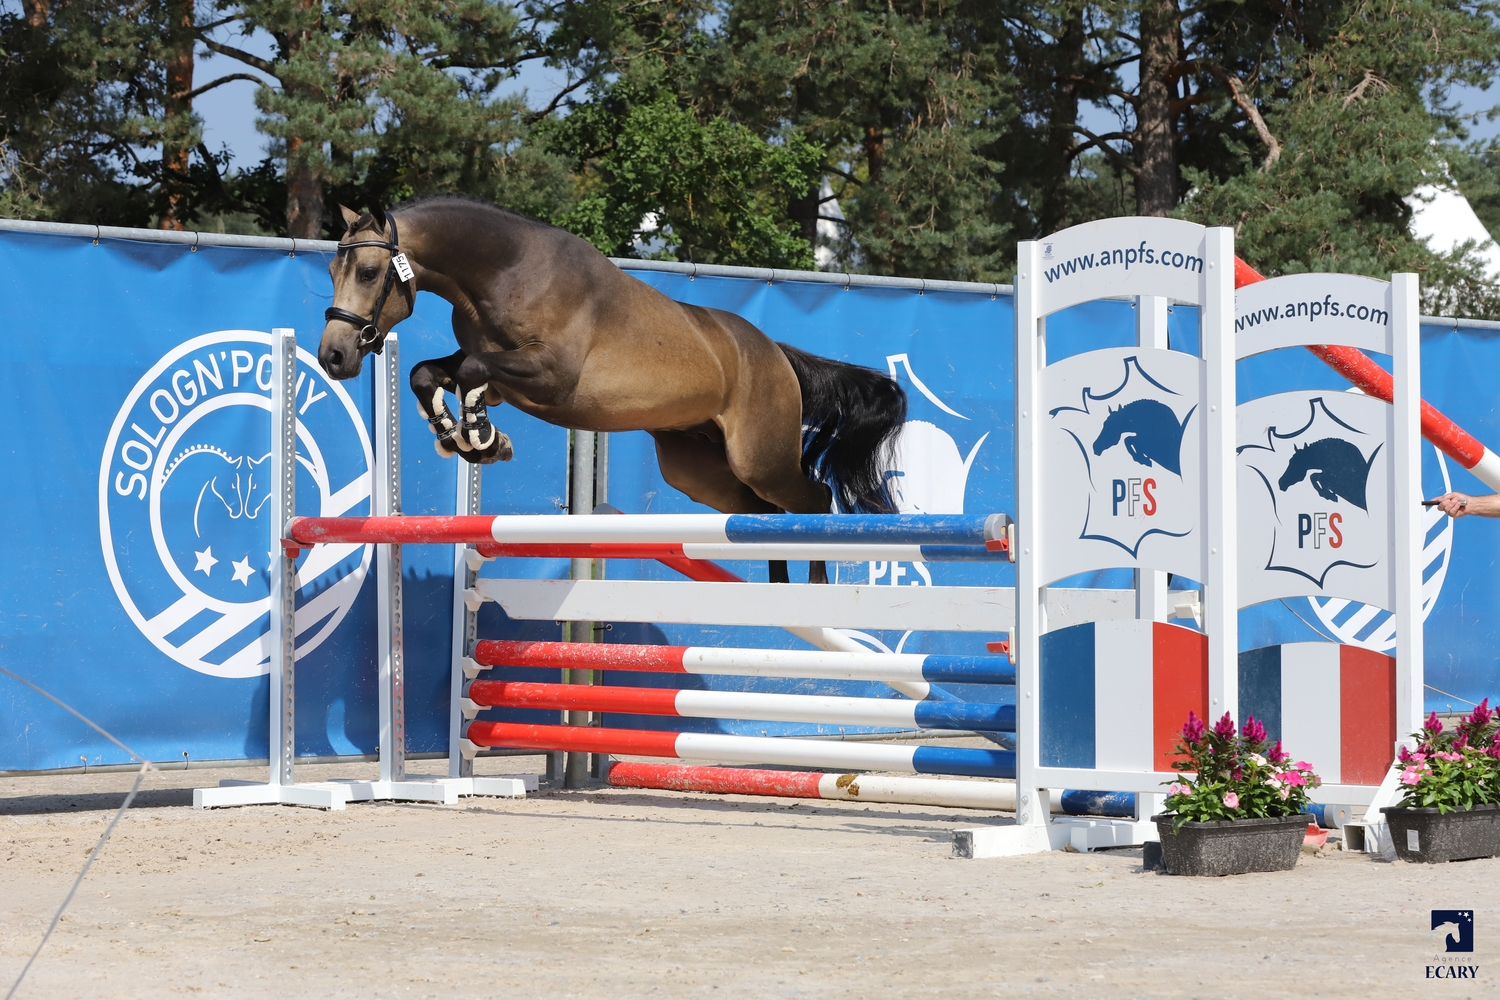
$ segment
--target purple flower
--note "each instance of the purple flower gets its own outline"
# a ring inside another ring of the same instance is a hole
[[[1434,710],[1424,724],[1424,729],[1435,735],[1443,732],[1444,726]]]
[[[1184,741],[1189,747],[1202,742],[1206,729],[1205,723],[1190,710],[1188,719],[1182,729]]]
[[[1271,764],[1278,765],[1287,760],[1289,755],[1284,752],[1281,741],[1277,740],[1266,755]]]
[[[1227,711],[1215,725],[1213,731],[1215,735],[1225,739],[1233,739],[1236,733],[1236,727],[1230,715]]]
[[[1237,782],[1242,781],[1244,776],[1242,768],[1237,767],[1232,770],[1231,775],[1232,780]]]
[[[1243,729],[1243,735],[1248,742],[1258,745],[1266,741],[1268,734],[1261,722],[1252,716],[1248,716]]]
[[[1455,749],[1460,750],[1468,746],[1469,736],[1465,731],[1458,736],[1453,745]]]
[[[1230,809],[1237,809],[1239,806],[1239,798],[1236,792],[1227,792],[1224,797],[1224,805]]]

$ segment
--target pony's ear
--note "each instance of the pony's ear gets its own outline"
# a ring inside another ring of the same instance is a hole
[[[339,207],[342,217],[346,225],[346,232],[351,231],[359,219],[360,214],[340,203]]]
[[[382,229],[387,228],[387,220],[384,206],[378,203],[374,203],[370,209],[370,214],[377,225]]]

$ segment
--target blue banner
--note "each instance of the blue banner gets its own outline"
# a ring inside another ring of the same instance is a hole
[[[331,295],[327,254],[0,233],[0,277],[9,305],[10,328],[0,347],[6,448],[0,449],[5,573],[0,579],[0,649],[6,667],[46,687],[155,761],[255,759],[266,756],[269,330],[294,327],[300,344],[298,511],[307,515],[368,513],[372,392],[370,369],[347,383],[328,381],[313,358]],[[697,276],[640,269],[635,275],[677,299],[737,311],[777,340],[893,374],[911,401],[890,485],[903,511],[977,514],[1013,510],[1013,309],[1004,295]],[[375,610],[367,547],[303,553],[298,617],[297,750],[304,755],[372,753],[376,747]],[[1436,518],[1428,537],[1427,704],[1456,711],[1496,690],[1500,592],[1494,581],[1500,526],[1485,520]],[[448,546],[405,548],[408,750],[446,749],[453,563]],[[1484,442],[1500,443],[1500,422],[1484,373],[1500,367],[1497,330],[1424,326],[1423,396]],[[61,710],[17,684],[0,682],[0,771],[121,763],[125,755]],[[566,503],[567,432],[501,407],[492,416],[515,442],[515,460],[484,468],[482,509],[487,513],[554,513]],[[1243,612],[1241,647],[1317,639],[1380,644],[1389,615],[1356,605],[1297,599]],[[610,435],[609,500],[630,513],[703,510],[662,482],[648,434]],[[435,454],[426,424],[402,395],[404,512],[453,513],[456,464]],[[888,586],[1013,585],[1013,568],[1005,563],[844,563],[829,567],[835,580]],[[1049,358],[1134,342],[1135,316],[1130,302],[1093,302],[1048,318]],[[1300,348],[1240,363],[1241,399],[1294,388],[1347,389],[1347,382]],[[780,629],[663,628],[608,622],[607,641],[787,646],[798,642]],[[425,293],[400,333],[403,379],[414,363],[454,350],[448,304]],[[973,653],[1001,633],[913,634],[875,630],[855,637],[878,650]],[[1457,465],[1427,448],[1423,491],[1490,492]],[[558,638],[557,624],[510,622],[488,603],[481,612],[481,636]],[[502,560],[485,573],[548,578],[567,576],[563,560]],[[1173,348],[1197,352],[1194,311],[1175,309],[1169,321]],[[610,578],[675,578],[658,564],[611,559]],[[778,690],[889,694],[880,685],[772,684]],[[1115,570],[1064,582],[1072,586],[1128,587],[1129,574]],[[700,721],[704,729],[760,733],[810,728]],[[766,580],[765,563],[730,563],[746,579]],[[961,696],[992,702],[992,689],[953,687]],[[747,679],[701,678],[727,687],[762,686]],[[665,720],[611,717],[610,724],[662,725]],[[495,716],[555,722],[555,712]],[[643,675],[608,674],[608,683],[642,683]]]

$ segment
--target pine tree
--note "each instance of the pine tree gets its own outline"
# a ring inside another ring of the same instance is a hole
[[[1326,36],[1306,35],[1302,45],[1282,44],[1294,58],[1265,63],[1245,101],[1257,109],[1252,128],[1241,130],[1256,139],[1253,153],[1241,144],[1235,168],[1184,169],[1185,181],[1195,189],[1180,214],[1207,223],[1236,226],[1238,253],[1267,274],[1328,270],[1382,276],[1407,269],[1422,274],[1426,309],[1492,315],[1500,308],[1500,297],[1463,250],[1441,256],[1410,236],[1410,209],[1404,201],[1417,186],[1445,178],[1445,144],[1461,124],[1446,97],[1453,84],[1485,81],[1500,59],[1500,38],[1491,7],[1438,0],[1408,0],[1396,6],[1360,0],[1327,21]]]
[[[1010,81],[992,33],[995,22],[987,3],[864,0],[738,0],[730,6],[712,58],[706,61],[700,90],[707,105],[770,138],[788,126],[827,152],[822,167],[845,214],[846,232],[836,249],[843,267],[879,273],[951,278],[994,278],[1007,272],[1014,252],[1008,247],[1010,210],[1000,189],[998,151],[1004,121],[1013,115],[1006,93]],[[786,207],[804,238],[811,239],[826,199],[814,178]]]

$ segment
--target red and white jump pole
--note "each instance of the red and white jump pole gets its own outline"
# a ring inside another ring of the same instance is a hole
[[[1425,400],[1421,404],[1421,435],[1492,489],[1500,493],[1500,457]],[[1357,348],[1341,346],[1309,345],[1308,349],[1367,395],[1389,402],[1393,399],[1393,376]],[[1237,257],[1235,261],[1235,288],[1265,280],[1254,268]]]

